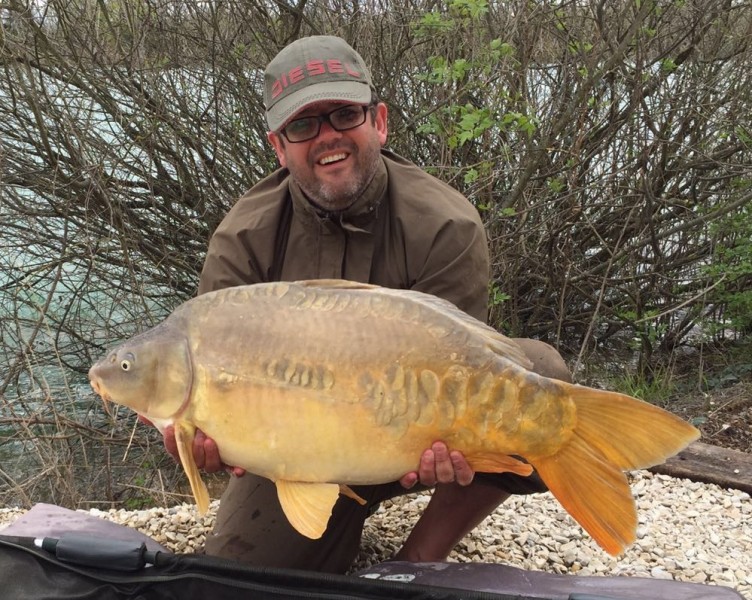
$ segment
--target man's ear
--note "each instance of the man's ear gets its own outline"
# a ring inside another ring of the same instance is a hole
[[[267,138],[270,143],[273,147],[276,153],[279,162],[282,167],[286,167],[286,161],[285,146],[284,141],[279,134],[271,131],[267,133]]]
[[[388,132],[388,108],[382,101],[375,106],[375,114],[374,125],[376,129],[381,146],[385,146]]]

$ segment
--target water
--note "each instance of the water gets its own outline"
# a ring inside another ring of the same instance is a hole
[[[3,222],[0,255],[0,505],[24,505],[44,501],[76,508],[83,499],[108,502],[137,492],[139,485],[127,483],[137,478],[148,453],[138,438],[131,452],[125,452],[135,420],[131,411],[121,411],[114,417],[107,414],[88,383],[86,371],[110,346],[158,322],[168,311],[169,292],[154,285],[146,296],[130,283],[134,275],[122,266],[94,267],[96,259],[54,245],[57,240],[64,239],[62,222],[45,222],[46,228],[52,228],[50,244],[24,245],[28,222],[17,214],[10,215],[5,202],[0,209]],[[69,229],[66,235],[82,244],[88,238],[84,227]]]
[[[72,79],[55,79],[43,71],[5,70],[7,85],[0,86],[0,166],[2,173],[0,200],[0,505],[47,501],[73,506],[82,498],[108,500],[127,497],[129,491],[147,486],[146,475],[135,473],[144,461],[151,460],[141,445],[158,443],[145,428],[130,442],[135,419],[130,410],[108,415],[88,384],[86,373],[90,365],[118,342],[157,323],[185,297],[190,278],[179,259],[174,266],[155,265],[161,247],[149,257],[144,246],[155,243],[178,222],[188,238],[179,250],[200,263],[207,236],[192,232],[194,223],[203,223],[203,214],[184,201],[165,208],[154,200],[153,185],[179,180],[178,170],[168,154],[153,153],[154,143],[170,144],[163,135],[172,130],[168,119],[154,123],[137,96],[130,97],[112,88],[107,111]],[[211,94],[212,85],[199,85],[206,73],[177,72],[145,73],[141,83],[157,95],[161,85],[194,103],[192,110],[212,116],[214,110],[234,114]],[[195,152],[179,158],[201,164]],[[155,137],[133,138],[133,128]],[[145,480],[128,488],[128,482],[138,476]],[[207,147],[204,152],[211,159],[221,160]],[[169,263],[169,245],[165,246],[164,263]],[[212,184],[193,178],[195,185]],[[211,173],[199,169],[199,178]]]

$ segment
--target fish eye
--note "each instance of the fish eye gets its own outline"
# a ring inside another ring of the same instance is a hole
[[[120,363],[121,370],[127,372],[133,367],[133,363],[135,359],[135,357],[132,353],[128,352],[122,359]]]

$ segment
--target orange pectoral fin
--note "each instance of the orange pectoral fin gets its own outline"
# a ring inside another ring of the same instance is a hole
[[[520,460],[507,455],[481,452],[481,453],[466,454],[466,459],[475,472],[497,473],[510,472],[523,476],[528,476],[534,471],[532,466]]]
[[[188,479],[200,514],[206,514],[209,508],[210,500],[208,491],[203,481],[193,456],[192,445],[196,428],[186,423],[176,422],[174,425],[176,442],[181,463]]]

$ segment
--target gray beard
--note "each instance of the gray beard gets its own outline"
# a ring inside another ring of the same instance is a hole
[[[355,203],[364,192],[370,184],[377,171],[380,158],[380,148],[369,148],[365,149],[365,155],[356,157],[364,167],[359,177],[344,185],[334,185],[323,184],[316,179],[310,180],[298,179],[298,183],[301,189],[313,204],[324,211],[332,213],[344,211]]]

